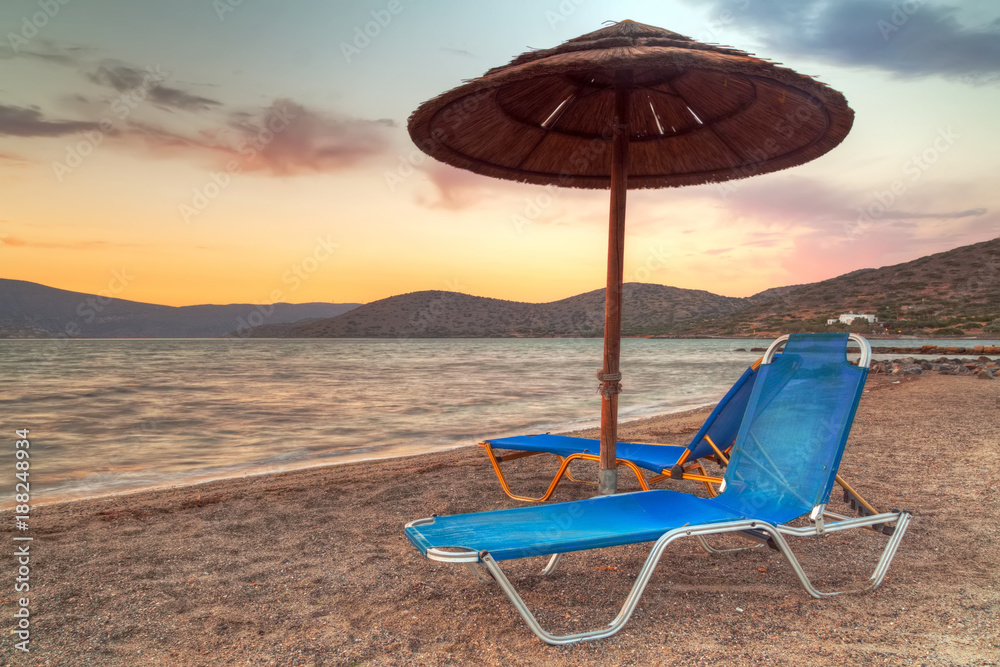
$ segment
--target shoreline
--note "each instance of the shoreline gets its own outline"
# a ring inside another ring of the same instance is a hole
[[[121,498],[140,493],[179,490],[222,481],[250,478],[272,475],[280,475],[315,469],[339,467],[372,462],[402,460],[468,448],[476,448],[478,444],[463,443],[429,450],[379,457],[351,458],[341,461],[317,463],[310,465],[278,470],[273,469],[239,473],[234,475],[226,475],[174,483],[168,482],[163,484],[72,498],[32,503],[32,507],[47,507],[79,502],[110,500]],[[692,408],[640,416],[619,422],[619,427],[632,426],[642,423],[655,421],[674,416],[682,417],[689,413],[696,414],[715,404],[711,403]],[[577,435],[597,430],[597,426],[588,426],[583,428],[570,430],[559,430],[558,435]],[[0,512],[11,511],[12,507],[0,507]]]
[[[97,337],[0,337],[0,341],[196,341],[217,341],[228,342],[253,340],[264,341],[369,340],[373,341],[428,340],[547,340],[551,339],[570,340],[602,340],[601,336],[586,336],[552,335],[546,336],[431,336],[424,337],[408,336],[342,337],[235,337],[231,336],[209,337],[168,337],[148,338],[126,337],[105,338]],[[679,340],[772,340],[784,334],[780,332],[763,332],[747,335],[689,335],[677,336],[653,334],[647,335],[622,335],[622,339]],[[888,337],[860,334],[870,341],[911,341],[915,343],[927,340],[982,341],[1000,341],[1000,335],[979,335],[953,339],[932,336]]]

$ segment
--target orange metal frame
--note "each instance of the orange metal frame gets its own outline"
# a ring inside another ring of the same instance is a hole
[[[553,455],[560,459],[560,466],[545,493],[539,497],[520,496],[513,493],[500,466],[501,460],[506,461],[547,453],[523,451],[497,458],[490,442],[482,442],[478,445],[484,448],[505,493],[513,499],[522,501],[541,502],[548,500],[564,477],[574,482],[593,484],[589,481],[575,479],[569,472],[569,465],[575,460],[600,461],[600,456],[592,454],[579,453],[564,457]],[[684,466],[689,452],[685,452],[677,463],[683,468],[682,479],[702,482],[710,496],[715,496],[717,492],[712,485],[721,483],[722,478],[709,475],[699,460]],[[649,484],[672,478],[670,471],[666,469],[656,476],[646,479],[638,466],[626,459],[616,459],[618,465],[627,467],[633,472],[642,490],[649,490]]]

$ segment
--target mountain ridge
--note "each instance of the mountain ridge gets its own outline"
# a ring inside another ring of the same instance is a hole
[[[604,290],[599,289],[546,303],[528,303],[435,290],[404,293],[364,304],[207,304],[173,307],[63,290],[25,281],[0,278],[0,337],[235,337],[239,338],[286,337],[595,337],[603,334]],[[1000,238],[996,238],[889,266],[856,270],[819,282],[770,288],[748,297],[729,297],[708,292],[646,283],[626,283],[623,292],[623,336],[738,336],[849,329],[870,333],[884,331],[936,335],[983,334],[1000,333]],[[883,324],[827,325],[827,320],[849,310],[876,314]]]
[[[910,334],[947,335],[992,333],[1000,316],[1000,237],[889,266],[858,269],[824,281],[771,288],[748,297],[727,297],[704,291],[630,282],[624,286],[622,334],[628,336],[736,336],[850,329],[869,333],[898,332]],[[403,294],[376,301],[339,316],[313,322],[266,326],[242,332],[249,337],[432,337],[601,336],[603,331],[604,289],[598,289],[565,299],[541,304],[506,301],[451,292],[428,291]],[[827,325],[827,320],[848,311],[875,313],[884,324]]]
[[[435,290],[413,292],[381,299],[359,307],[351,317],[338,316],[317,322],[302,324],[264,326],[249,331],[251,337],[519,337],[546,336],[587,337],[602,335],[604,319],[604,290],[600,289],[547,303],[520,302]],[[751,303],[745,298],[720,296],[704,290],[694,290],[644,283],[627,283],[623,291],[623,335],[645,335],[655,333],[686,319],[731,313]]]
[[[716,335],[740,335],[752,333],[790,333],[827,328],[826,319],[848,311],[874,313],[891,332],[954,335],[982,330],[990,332],[1000,316],[1000,237],[921,257],[907,262],[875,268],[858,269],[826,280],[788,288],[754,304],[738,313],[687,324],[674,330],[680,334],[695,332]]]
[[[222,337],[234,329],[249,328],[256,324],[292,322],[308,318],[323,318],[340,314],[360,305],[316,302],[301,304],[280,303],[270,304],[200,304],[188,306],[167,306],[55,288],[28,281],[0,278],[0,337],[147,338],[209,338]]]

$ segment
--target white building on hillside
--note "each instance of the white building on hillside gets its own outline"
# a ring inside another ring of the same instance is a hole
[[[827,320],[827,325],[837,324],[838,323],[850,325],[857,319],[865,319],[870,323],[874,323],[878,321],[875,315],[871,314],[857,313],[851,311],[847,313],[843,313],[837,318],[831,318]]]

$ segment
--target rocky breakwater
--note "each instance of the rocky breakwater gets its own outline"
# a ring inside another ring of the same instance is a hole
[[[1000,355],[1000,346],[986,346],[982,345],[964,346],[948,346],[926,345],[919,347],[890,347],[873,345],[872,349],[875,354],[936,355],[957,355],[961,354],[984,355]]]
[[[935,373],[943,375],[965,375],[981,379],[991,380],[1000,374],[1000,364],[986,356],[981,356],[975,359],[949,358],[943,356],[933,360],[917,360],[912,357],[907,357],[885,361],[873,360],[870,365],[870,373],[883,373],[897,375],[918,375],[928,373]]]

